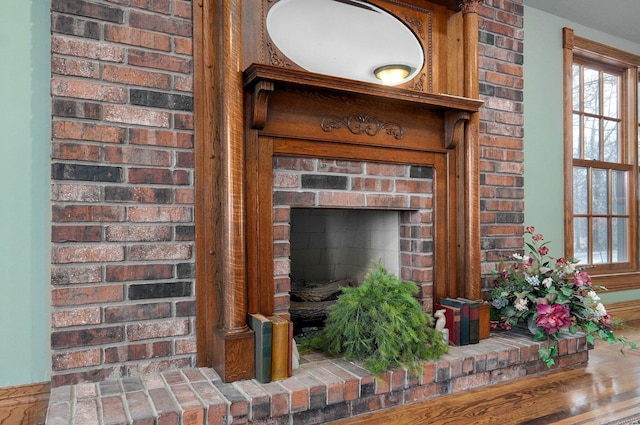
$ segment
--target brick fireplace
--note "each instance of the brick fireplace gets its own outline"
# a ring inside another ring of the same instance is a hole
[[[395,272],[401,279],[414,281],[419,287],[418,299],[425,311],[431,312],[433,303],[434,251],[433,171],[432,167],[352,161],[339,161],[326,159],[291,157],[275,157],[273,163],[273,190],[274,278],[275,283],[274,308],[277,313],[289,313],[289,297],[290,277],[313,278],[314,274],[301,275],[291,263],[292,215],[297,209],[314,209],[362,212],[394,213],[395,220],[389,219],[391,225],[385,226],[381,222],[377,228],[377,236],[382,239],[377,245],[391,244],[394,252],[386,253],[391,257],[388,262],[396,268]],[[367,268],[375,257],[353,259],[357,264],[350,265],[359,272],[338,271],[333,273],[323,273],[318,276],[327,279],[361,279],[363,275],[362,268]],[[328,234],[330,248],[341,258],[346,260],[354,250],[356,256],[362,250],[354,242],[346,247],[344,241],[337,241]],[[310,250],[309,257],[329,255],[322,251]],[[349,232],[348,223],[340,222],[340,233]],[[310,217],[306,223],[306,228],[311,227],[318,218]],[[311,233],[303,236],[312,244],[315,236]],[[327,229],[318,229],[318,236],[327,236]],[[350,232],[371,232],[363,227]],[[323,214],[323,219],[330,223],[331,215]],[[369,233],[361,236],[370,239],[375,237]],[[379,221],[384,221],[383,216],[377,216]],[[367,219],[360,217],[360,224]]]

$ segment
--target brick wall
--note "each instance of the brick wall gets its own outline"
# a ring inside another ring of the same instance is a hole
[[[52,169],[52,280],[52,379],[53,385],[131,375],[195,364],[193,135],[192,2],[179,0],[112,0],[106,1],[52,0]]]
[[[484,277],[491,272],[497,262],[523,247],[524,202],[523,105],[523,65],[524,61],[523,0],[486,0],[480,9],[479,36],[479,64],[480,96],[485,102],[480,112],[480,139],[481,151],[480,174],[480,195],[482,270]],[[490,283],[485,278],[484,287]]]
[[[52,0],[52,170],[52,279],[52,382],[55,386],[84,380],[91,381],[195,365],[193,122],[192,1],[177,0]],[[522,0],[485,0],[480,12],[480,92],[486,103],[481,112],[481,204],[483,272],[487,273],[499,259],[522,247],[523,205],[522,161],[523,11]]]

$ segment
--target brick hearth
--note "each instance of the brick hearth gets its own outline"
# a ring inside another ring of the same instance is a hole
[[[181,425],[220,424],[318,424],[373,411],[421,401],[470,389],[541,373],[549,370],[539,359],[538,350],[542,343],[533,342],[526,329],[515,329],[508,332],[497,333],[475,345],[452,347],[449,353],[436,362],[425,362],[422,374],[418,375],[402,369],[394,369],[376,379],[356,363],[338,359],[328,359],[316,355],[304,356],[302,366],[288,379],[262,384],[255,380],[247,380],[226,384],[213,369],[205,368],[175,370],[96,383],[85,383],[59,387],[52,389],[46,425],[59,425],[76,423],[89,424],[177,424]],[[559,342],[559,354],[555,368],[583,365],[588,361],[588,347],[584,337],[565,335]]]

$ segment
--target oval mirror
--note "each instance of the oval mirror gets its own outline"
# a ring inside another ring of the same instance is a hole
[[[280,0],[269,10],[266,21],[267,30],[272,40],[282,53],[299,66],[310,72],[374,83],[393,85],[401,84],[412,79],[423,68],[424,54],[421,44],[413,33],[405,24],[389,13],[367,2],[358,0]],[[396,80],[391,82],[382,81],[382,70],[389,74],[396,74]]]

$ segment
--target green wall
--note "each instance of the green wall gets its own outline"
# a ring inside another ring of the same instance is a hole
[[[49,245],[50,223],[49,215],[50,137],[50,0],[5,0],[0,2],[0,112],[0,162],[1,178],[0,225],[2,229],[0,239],[0,387],[48,381],[50,374],[50,330]]]
[[[533,8],[525,6],[524,23],[525,43],[524,84],[524,117],[525,135],[524,139],[525,169],[525,224],[534,226],[551,242],[551,255],[562,256],[564,203],[563,188],[564,183],[563,164],[563,72],[562,27],[568,27],[574,29],[576,35],[596,41],[640,56],[640,44],[616,38]],[[608,303],[640,298],[640,290],[603,294],[603,300]]]

